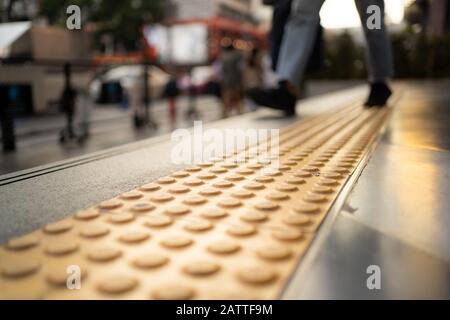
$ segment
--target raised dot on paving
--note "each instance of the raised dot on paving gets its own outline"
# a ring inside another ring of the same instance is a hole
[[[197,219],[189,221],[184,225],[184,229],[194,232],[201,232],[206,231],[212,229],[213,226],[212,223],[206,220],[200,219]]]
[[[215,174],[209,173],[202,173],[197,175],[197,178],[204,180],[208,180],[213,179],[217,177]]]
[[[241,249],[240,245],[234,242],[226,240],[218,240],[220,241],[215,241],[207,245],[207,250],[212,253],[219,254],[230,254],[236,252]]]
[[[225,199],[221,199],[218,203],[219,206],[227,208],[232,208],[237,207],[243,204],[239,201],[239,200],[231,198],[223,198]]]
[[[268,200],[279,201],[286,200],[290,198],[289,195],[288,195],[284,193],[274,191],[269,193],[265,196]]]
[[[110,210],[118,208],[122,206],[123,205],[122,202],[117,199],[109,199],[111,200],[107,200],[100,203],[99,206],[101,209]]]
[[[269,176],[259,176],[261,177],[257,177],[254,179],[256,182],[265,183],[273,182],[274,180],[275,179]]]
[[[186,247],[192,244],[193,242],[194,241],[190,238],[184,236],[178,235],[172,235],[174,236],[169,236],[162,240],[161,239],[161,244],[166,247],[171,248],[181,248]]]
[[[38,260],[28,258],[24,259],[22,259],[3,261],[1,268],[1,272],[4,277],[11,278],[19,278],[31,275],[38,271],[40,267],[40,264]]]
[[[243,186],[245,189],[252,190],[260,190],[265,188],[265,187],[262,183],[256,182],[251,182],[247,183]]]
[[[152,291],[151,297],[160,300],[184,300],[193,298],[195,295],[195,290],[189,286],[185,286],[178,284],[171,284],[169,285],[164,285],[159,287]]]
[[[201,171],[201,167],[195,166],[191,166],[193,167],[186,168],[185,171],[192,172],[196,172]]]
[[[177,186],[173,186],[168,189],[168,192],[177,194],[189,192],[190,190],[191,189],[185,186],[179,185]]]
[[[292,229],[280,229],[272,232],[273,237],[279,240],[286,241],[292,241],[299,240],[303,238],[303,234],[300,231]]]
[[[159,190],[161,187],[158,185],[154,183],[148,183],[150,184],[146,184],[140,187],[139,189],[143,191],[148,192]]]
[[[241,189],[241,190],[232,191],[231,196],[238,198],[250,198],[254,196],[254,193],[250,192],[251,191]]]
[[[19,237],[9,240],[6,245],[6,248],[10,250],[24,250],[32,248],[38,245],[39,243],[39,239],[37,236],[33,235],[27,235]]]
[[[198,186],[204,184],[204,182],[200,179],[194,178],[190,178],[192,179],[189,179],[183,182],[184,185],[189,186]]]
[[[240,219],[246,222],[262,222],[266,220],[267,220],[268,217],[266,213],[261,212],[250,211],[245,213],[240,216]]]
[[[297,214],[289,214],[291,215],[284,216],[282,219],[283,222],[289,225],[298,226],[305,226],[310,224],[311,223],[311,219],[305,216],[304,216]]]
[[[87,254],[88,259],[94,262],[108,262],[116,259],[122,255],[122,254],[121,250],[115,248],[109,247],[95,247],[97,248],[90,249]]]
[[[317,194],[311,193],[307,193],[303,198],[304,201],[314,203],[322,203],[326,201],[327,199],[325,196]]]
[[[290,257],[291,257],[292,253],[290,249],[283,247],[285,246],[273,245],[264,245],[257,249],[256,252],[258,256],[264,259],[271,260],[284,260]]]
[[[134,258],[131,263],[131,264],[136,267],[142,269],[151,269],[160,267],[168,263],[169,262],[169,258],[165,255],[160,253],[150,253]]]
[[[210,167],[214,165],[212,162],[203,162],[196,164],[201,167]]]
[[[152,211],[155,207],[154,205],[148,202],[140,202],[135,204],[129,209],[133,212],[140,213]]]
[[[171,216],[177,216],[184,215],[190,212],[190,208],[184,205],[180,204],[176,205],[171,206],[166,209],[165,209],[164,213]]]
[[[199,191],[200,194],[204,196],[215,196],[220,194],[221,192],[221,191],[215,188],[211,187],[207,187]]]
[[[120,195],[120,198],[126,200],[133,200],[141,198],[143,195],[143,194],[137,191],[128,191],[130,192],[126,192]]]
[[[171,184],[176,182],[176,179],[172,177],[163,177],[158,179],[155,181],[159,184]]]
[[[54,242],[48,243],[44,250],[47,254],[55,256],[60,256],[70,254],[78,250],[79,246],[78,243],[72,241],[70,242],[66,241],[60,242]]]
[[[116,214],[111,214],[108,219],[109,222],[117,224],[127,223],[133,221],[134,219],[134,215],[130,213],[120,213]]]
[[[101,214],[95,209],[87,209],[89,210],[79,211],[76,214],[75,212],[74,218],[78,220],[91,220],[96,218]]]
[[[98,290],[104,293],[109,294],[119,294],[127,292],[133,290],[138,285],[138,281],[134,277],[128,276],[119,275],[115,275],[105,279],[98,283]]]
[[[343,178],[342,174],[341,174],[337,172],[327,172],[322,174],[322,177],[330,179],[339,179]]]
[[[333,179],[323,178],[321,178],[317,183],[317,185],[322,186],[333,186],[337,185],[337,181]]]
[[[316,213],[320,211],[320,207],[314,204],[308,203],[301,201],[303,202],[297,203],[299,204],[294,205],[293,209],[295,212],[309,214]]]
[[[106,226],[92,224],[94,225],[87,225],[81,228],[79,232],[80,236],[81,236],[85,238],[95,238],[107,235],[110,231]]]
[[[249,236],[255,234],[257,230],[255,227],[249,224],[236,224],[227,228],[227,233],[234,236],[240,236],[238,237],[245,236]]]
[[[218,181],[214,183],[213,186],[217,188],[228,188],[233,186],[234,184],[228,181]]]
[[[281,184],[277,186],[276,189],[277,190],[281,192],[294,192],[298,190],[298,187],[295,186],[291,184]]]
[[[228,170],[224,168],[211,168],[210,171],[211,172],[215,174],[220,174],[228,172]]]
[[[292,174],[296,177],[301,178],[307,178],[312,177],[312,174],[309,172],[301,170],[297,171]]]
[[[251,163],[253,164],[249,164],[248,163],[247,168],[254,170],[253,169],[257,170],[255,169],[259,169],[263,167],[264,166],[258,163]]]
[[[311,192],[313,193],[320,194],[329,194],[333,192],[333,189],[327,186],[323,186],[317,185],[311,188]]]
[[[254,284],[266,284],[271,282],[275,280],[277,276],[275,272],[264,266],[250,266],[248,267],[242,267],[237,271],[237,275],[238,279],[245,283]]]
[[[276,203],[269,201],[263,201],[256,203],[254,206],[256,209],[266,211],[273,211],[279,208],[279,205]]]
[[[220,265],[214,262],[210,261],[202,260],[198,260],[200,261],[193,261],[189,262],[182,267],[182,270],[186,273],[193,276],[206,276],[211,275],[215,273],[220,270]]]
[[[119,236],[119,240],[122,242],[130,244],[143,242],[144,241],[148,239],[149,239],[150,235],[147,233],[139,231],[130,231],[132,232],[128,232]]]
[[[233,181],[240,181],[244,179],[244,177],[240,175],[232,174],[233,175],[229,175],[225,177],[226,180]]]
[[[67,220],[62,220],[64,221],[61,221],[53,223],[46,225],[43,229],[44,232],[48,234],[58,234],[71,230],[73,227],[73,223]]]
[[[171,175],[176,178],[182,178],[186,177],[190,175],[188,172],[184,171],[178,171],[171,174]]]
[[[68,275],[67,271],[68,265],[66,264],[62,264],[60,265],[52,266],[48,267],[45,274],[45,278],[49,284],[56,286],[62,286],[66,287],[67,285]],[[79,267],[80,273],[80,280],[83,280],[86,276],[88,272],[87,267],[83,265],[84,266],[80,266],[77,261],[77,267]]]
[[[193,195],[186,197],[183,201],[183,203],[190,205],[199,205],[203,204],[208,201],[207,200],[206,198],[199,195]]]
[[[226,217],[228,214],[226,211],[218,208],[211,208],[204,211],[200,214],[200,215],[205,218],[212,219],[218,219]]]
[[[153,215],[146,217],[144,224],[146,226],[152,228],[159,228],[168,226],[172,224],[173,223],[173,219],[169,217],[160,215]]]
[[[305,180],[301,178],[297,177],[291,177],[287,178],[285,182],[288,184],[298,185],[306,183],[305,182]]]
[[[172,200],[175,198],[171,195],[166,193],[161,192],[153,194],[150,198],[151,200],[157,202],[167,202]]]

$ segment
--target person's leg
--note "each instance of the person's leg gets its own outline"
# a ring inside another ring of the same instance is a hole
[[[387,84],[389,79],[393,76],[393,66],[392,53],[387,28],[384,21],[384,0],[354,0],[360,17],[366,40],[367,46],[366,55],[369,78],[371,85],[371,91],[368,99],[365,104],[367,106],[384,106],[392,93]],[[370,6],[376,6],[380,11],[380,23],[379,28],[374,27],[368,19],[375,13]]]
[[[281,46],[279,59],[277,67],[277,74],[281,80],[287,80],[294,85],[299,86],[312,49],[317,32],[319,21],[319,12],[324,0],[293,0],[290,17],[285,29],[285,33]]]
[[[278,88],[260,89],[249,90],[247,93],[255,103],[275,109],[284,111],[285,115],[290,116],[295,115],[295,106],[298,95],[298,89],[315,40],[316,35],[319,22],[319,12],[324,0],[293,0],[292,5],[290,18],[285,28],[285,33],[283,37],[276,73],[280,80]]]
[[[291,7],[292,0],[279,0],[274,4],[272,20],[272,25],[270,33],[270,52],[272,63],[272,68],[275,72],[278,61],[280,49],[281,46],[285,28],[290,15]]]

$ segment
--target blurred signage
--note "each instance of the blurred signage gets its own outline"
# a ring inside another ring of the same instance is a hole
[[[144,31],[144,35],[149,45],[156,49],[158,59],[162,63],[168,63],[184,65],[195,64],[202,64],[208,62],[208,29],[206,25],[199,23],[194,23],[190,24],[184,24],[174,25],[170,27],[166,27],[161,25],[155,25],[147,27]]]

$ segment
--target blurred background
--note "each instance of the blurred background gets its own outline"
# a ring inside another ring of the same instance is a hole
[[[136,0],[126,1],[104,0],[0,0],[0,103],[3,151],[0,155],[0,175],[82,155],[150,137],[169,133],[176,128],[192,126],[192,121],[198,119],[207,122],[252,111],[255,107],[241,95],[232,108],[224,108],[228,103],[221,81],[221,64],[224,48],[233,48],[241,56],[242,92],[251,81],[269,85],[274,82],[267,51],[269,46],[267,33],[270,28],[272,7],[259,0]],[[393,47],[396,79],[450,77],[450,3],[445,0],[386,0],[386,17]],[[321,11],[322,32],[302,90],[303,97],[318,95],[353,86],[365,82],[364,39],[353,0],[327,0]],[[66,10],[69,5],[79,5],[81,29],[69,30],[66,25],[69,15]]]

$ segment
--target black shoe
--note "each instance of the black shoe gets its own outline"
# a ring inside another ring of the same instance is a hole
[[[387,101],[392,94],[392,92],[385,82],[381,82],[371,83],[371,88],[369,96],[367,100],[364,105],[364,106],[368,107],[372,107],[376,106],[381,107],[385,106]]]
[[[286,116],[294,116],[295,114],[296,97],[288,90],[285,83],[281,82],[277,88],[257,88],[248,90],[247,94],[256,104],[278,110],[282,110]]]

